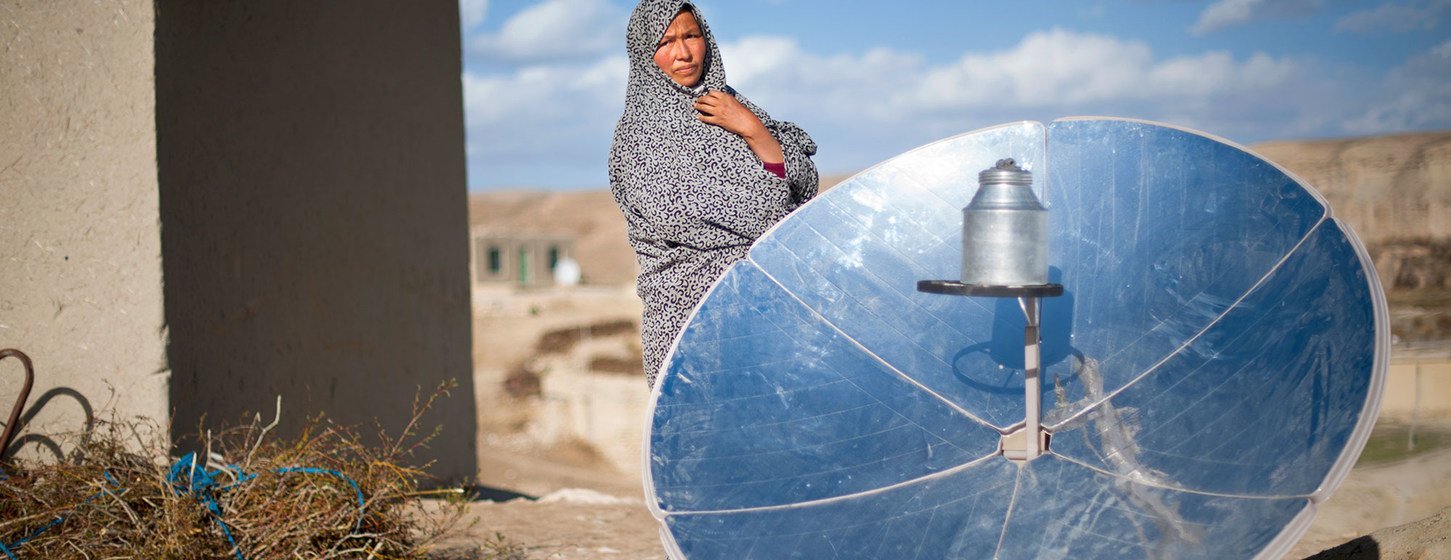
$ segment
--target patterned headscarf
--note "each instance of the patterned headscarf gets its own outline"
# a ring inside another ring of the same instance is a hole
[[[652,385],[665,356],[692,309],[729,265],[744,257],[751,244],[772,225],[817,193],[817,172],[810,158],[817,146],[805,132],[792,123],[772,120],[764,111],[727,86],[719,49],[703,17],[692,3],[680,0],[642,0],[633,12],[627,30],[626,44],[630,63],[625,109],[616,129],[608,163],[612,194],[627,219],[628,235],[639,261],[638,293],[644,303],[642,335],[646,379]],[[693,100],[711,90],[730,92],[761,120],[781,145],[786,161],[786,179],[767,171],[740,136],[698,120]],[[684,8],[696,17],[708,47],[701,82],[690,89],[677,84],[654,63],[655,48],[671,21]]]

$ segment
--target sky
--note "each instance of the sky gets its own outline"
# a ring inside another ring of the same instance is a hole
[[[1451,0],[1033,0],[1003,1],[761,0],[698,0],[698,5],[720,46],[728,83],[779,120],[795,122],[808,132],[820,147],[814,159],[822,175],[848,175],[934,140],[1002,123],[1086,115],[1149,119],[1200,130],[1244,144],[1268,140],[1335,138],[1451,128]],[[469,190],[517,189],[571,190],[608,188],[606,160],[614,126],[622,111],[627,71],[623,32],[634,1],[598,0],[460,0]]]

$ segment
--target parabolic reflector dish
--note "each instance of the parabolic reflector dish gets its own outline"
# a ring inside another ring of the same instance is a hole
[[[879,164],[818,197],[768,232],[711,290],[679,337],[655,392],[647,433],[646,487],[668,551],[677,558],[1191,558],[1278,557],[1296,541],[1362,450],[1377,410],[1389,345],[1384,298],[1365,250],[1310,186],[1244,149],[1202,134],[1148,122],[1110,119],[1065,119],[1050,124],[1020,123],[976,131],[937,142]],[[1024,423],[1023,314],[1010,298],[953,297],[916,292],[916,281],[960,276],[962,212],[977,188],[977,172],[1011,157],[1035,175],[1035,188],[1049,210],[1051,279],[1066,291],[1042,304],[1043,424],[1052,437],[1046,454],[1024,463],[1000,455],[999,440]]]

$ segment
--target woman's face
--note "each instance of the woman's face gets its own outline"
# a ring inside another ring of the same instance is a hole
[[[706,54],[706,43],[697,20],[689,10],[683,10],[672,20],[658,44],[654,56],[654,61],[660,69],[676,83],[685,87],[692,87],[699,83],[703,74]]]

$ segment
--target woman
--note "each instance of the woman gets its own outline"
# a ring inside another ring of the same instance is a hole
[[[727,85],[717,45],[695,5],[681,0],[642,0],[633,13],[626,32],[630,67],[624,114],[617,125],[609,160],[611,188],[616,201],[627,220],[628,234],[640,267],[636,289],[644,304],[642,336],[646,381],[653,387],[661,363],[692,309],[728,266],[744,257],[751,244],[768,228],[817,193],[817,172],[809,157],[817,151],[813,140],[794,124],[774,120]]]

